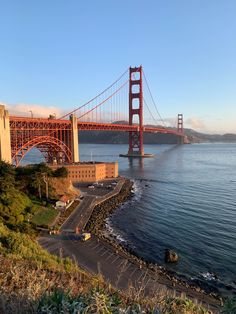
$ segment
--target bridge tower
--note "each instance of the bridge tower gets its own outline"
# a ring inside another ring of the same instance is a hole
[[[3,105],[0,105],[0,161],[4,161],[10,163],[11,163],[11,148],[10,133],[9,116],[8,112]]]
[[[184,144],[184,137],[183,122],[183,114],[178,114],[177,121],[177,130],[178,132],[183,134],[183,136],[179,136],[178,139],[178,144]]]
[[[139,131],[133,131],[129,132],[129,148],[128,155],[133,156],[140,156],[140,157],[144,155],[143,142],[143,100],[142,77],[142,66],[139,67],[129,68],[129,125],[133,125],[133,120],[135,115],[137,115],[139,120]],[[135,74],[137,74],[137,78],[136,79]]]
[[[153,157],[153,154],[145,154],[143,146],[143,94],[142,73],[142,66],[138,67],[130,67],[129,70],[129,125],[134,125],[134,117],[138,115],[138,123],[139,127],[137,131],[129,131],[129,147],[128,154],[120,154],[120,157],[139,158]]]

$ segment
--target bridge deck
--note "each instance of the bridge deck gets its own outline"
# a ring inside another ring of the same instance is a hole
[[[10,116],[10,126],[11,130],[20,130],[24,129],[25,130],[29,129],[40,130],[59,130],[57,129],[64,130],[68,130],[71,124],[70,120],[39,118],[21,117],[15,116]],[[83,130],[92,131],[92,130],[97,131],[120,131],[122,132],[139,131],[140,127],[137,125],[105,123],[92,122],[88,122],[78,121],[78,130],[83,131]],[[184,136],[183,134],[173,129],[164,128],[160,127],[143,126],[142,130],[146,133],[154,133],[173,134],[179,136]]]

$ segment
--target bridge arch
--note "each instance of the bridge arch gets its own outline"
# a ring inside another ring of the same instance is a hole
[[[66,162],[71,163],[72,161],[72,153],[69,147],[62,141],[55,137],[45,135],[47,136],[39,136],[35,137],[27,142],[23,145],[16,151],[12,157],[12,161],[15,163],[16,167],[19,166],[20,163],[25,156],[32,148],[36,147],[42,153],[46,160],[46,162],[52,162],[55,157],[58,161],[59,158],[61,162]]]

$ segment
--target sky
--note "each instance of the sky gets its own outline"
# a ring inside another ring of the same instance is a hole
[[[164,119],[171,120],[179,113],[184,113],[185,126],[200,131],[211,133],[236,133],[236,16],[236,0],[102,0],[42,0],[38,1],[26,0],[0,0],[0,103],[4,103],[12,114],[18,111],[24,111],[27,116],[31,109],[35,115],[66,112],[84,103],[109,85],[130,66],[143,66],[159,111]]]

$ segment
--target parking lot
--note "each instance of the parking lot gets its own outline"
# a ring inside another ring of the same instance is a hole
[[[108,192],[113,191],[116,186],[116,185],[119,180],[120,179],[114,179],[112,180],[105,180],[97,182],[85,183],[74,183],[74,186],[79,189],[82,193],[82,195],[85,194],[85,195],[102,196],[106,195]]]
[[[74,256],[80,265],[85,265],[87,270],[94,273],[99,273],[105,277],[110,282],[121,288],[127,288],[127,283],[131,280],[134,287],[139,287],[141,283],[147,289],[150,283],[153,289],[154,282],[157,282],[155,276],[151,276],[146,270],[140,269],[138,265],[128,260],[117,252],[112,248],[99,240],[98,238],[94,236],[88,242],[81,242],[79,238],[77,238],[73,235],[65,235],[60,242],[54,243],[52,236],[49,243],[46,238],[40,240],[40,244],[52,253],[54,254],[71,255],[72,251]]]

